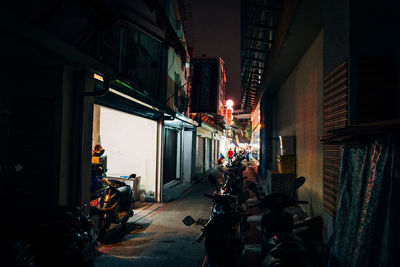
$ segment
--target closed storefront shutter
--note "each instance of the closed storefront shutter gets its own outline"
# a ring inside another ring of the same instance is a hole
[[[165,145],[164,152],[165,150],[164,163],[164,167],[163,184],[165,184],[176,179],[177,177],[176,167],[177,165],[177,136],[178,132],[176,130],[170,129],[165,129]]]
[[[198,136],[197,138],[196,147],[197,145],[196,150],[197,153],[196,158],[196,173],[203,173],[204,169],[204,138]]]
[[[345,61],[324,77],[324,101],[323,112],[324,116],[323,120],[323,124],[324,136],[331,130],[345,127],[348,123],[348,71],[347,62]],[[332,216],[336,215],[339,172],[340,150],[340,145],[332,144],[324,144],[324,159],[323,163],[324,167],[324,210]]]

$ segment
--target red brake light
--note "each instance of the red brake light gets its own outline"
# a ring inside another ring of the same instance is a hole
[[[97,206],[99,201],[98,199],[95,199],[90,202],[90,206]]]

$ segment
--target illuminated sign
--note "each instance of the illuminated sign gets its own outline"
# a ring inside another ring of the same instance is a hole
[[[227,108],[226,111],[226,117],[228,125],[231,125],[232,123],[232,115],[233,109],[231,108]]]
[[[233,106],[234,102],[231,100],[227,100],[226,103],[226,112],[225,117],[227,121],[228,125],[231,125],[232,124],[232,120]]]

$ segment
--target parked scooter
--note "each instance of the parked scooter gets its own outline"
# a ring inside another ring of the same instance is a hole
[[[291,197],[284,194],[276,193],[271,194],[262,199],[259,198],[256,186],[253,182],[247,181],[246,186],[251,190],[256,193],[259,202],[248,206],[257,206],[269,209],[262,217],[261,226],[263,241],[262,250],[263,248],[263,255],[266,256],[263,263],[263,266],[312,266],[310,260],[308,251],[305,246],[303,240],[293,233],[294,225],[293,216],[284,210],[285,208],[293,206],[297,204],[306,204],[306,201],[299,201],[295,199],[296,190],[303,185],[305,181],[304,177],[296,178],[294,187]]]
[[[97,237],[93,230],[94,223],[81,213],[79,208],[67,207],[57,207],[40,215],[40,223],[36,226],[36,230],[32,240],[32,248],[35,264],[40,267],[45,266],[93,266],[93,258],[96,252],[95,247],[97,244]]]
[[[132,206],[134,202],[134,193],[131,187],[123,182],[115,179],[105,178],[105,181],[108,187],[104,192],[97,206],[99,217],[99,237],[101,238],[105,233],[112,223],[125,225],[129,218],[133,216]],[[136,179],[136,174],[131,174],[128,179]]]
[[[205,257],[207,266],[240,266],[243,261],[245,253],[245,237],[244,232],[248,229],[247,218],[250,214],[246,213],[243,205],[249,197],[248,191],[242,190],[236,194],[228,193],[229,190],[221,190],[228,185],[225,183],[219,183],[216,177],[210,173],[208,177],[209,181],[216,189],[213,195],[205,194],[206,197],[213,199],[213,204],[210,215],[210,218],[207,224],[203,225],[202,232],[195,241],[200,243],[205,236]],[[182,221],[188,226],[194,223],[193,217],[188,216]]]
[[[249,197],[249,192],[243,189],[240,182],[237,178],[225,176],[225,180],[223,183],[219,183],[216,177],[209,172],[208,178],[209,182],[216,188],[215,195],[228,195],[232,196],[232,199],[235,199],[235,204],[234,202],[235,207],[238,211],[243,212],[247,210],[245,203]],[[213,204],[212,214],[220,204],[218,202]]]
[[[205,237],[205,262],[206,266],[230,267],[234,266],[238,267],[242,265],[244,258],[244,244],[241,233],[241,224],[242,218],[250,216],[246,213],[232,212],[233,213],[216,214],[203,226],[201,234],[194,241],[200,243]],[[185,225],[189,226],[196,222],[194,220],[191,216],[186,216],[183,221]],[[228,196],[216,196],[217,201],[225,201]]]
[[[238,177],[241,179],[243,179],[243,172],[246,168],[247,167],[243,164],[243,160],[246,158],[243,156],[238,155],[235,158],[232,162],[232,163],[227,165],[228,170],[225,171],[225,173]]]

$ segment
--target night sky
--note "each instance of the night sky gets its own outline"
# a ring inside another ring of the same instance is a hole
[[[224,60],[227,73],[227,80],[226,97],[231,99],[235,102],[235,106],[240,103],[240,14],[240,0],[191,0],[192,4],[193,28],[193,35],[194,43],[193,45],[197,55],[205,54],[209,57],[220,57]]]

